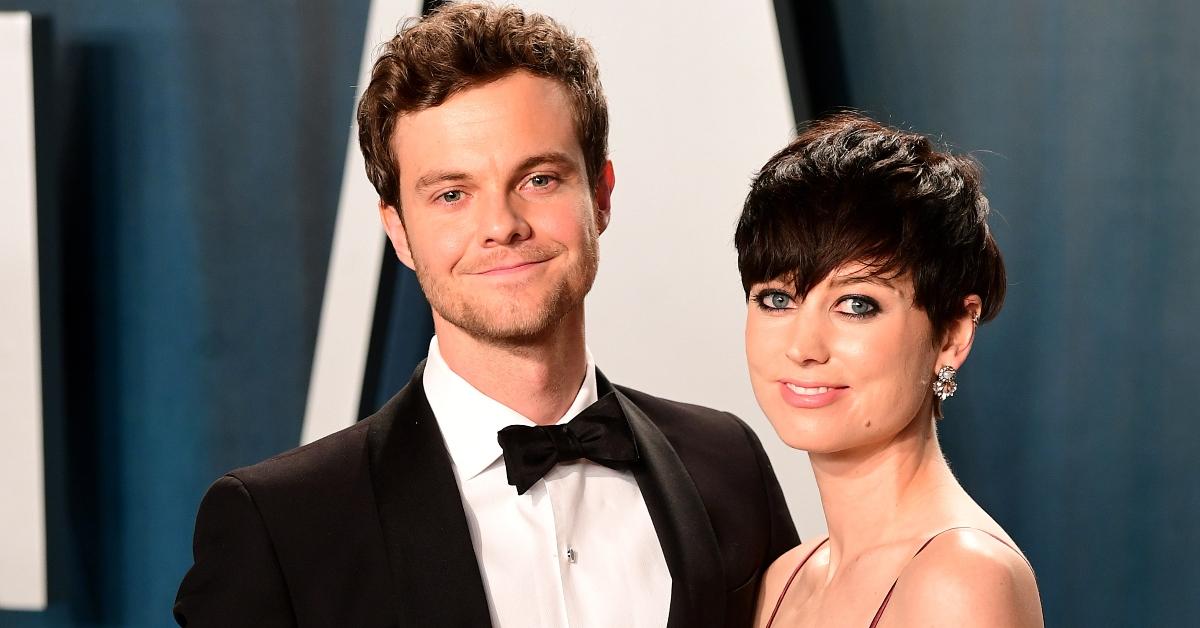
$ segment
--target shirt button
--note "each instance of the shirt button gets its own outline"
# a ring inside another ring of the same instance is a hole
[[[566,554],[568,562],[573,564],[577,562],[578,555],[576,551],[572,548],[568,547],[566,551]]]

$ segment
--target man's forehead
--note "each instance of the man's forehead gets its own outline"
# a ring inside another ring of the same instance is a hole
[[[393,154],[399,162],[402,179],[410,182],[424,174],[405,171],[434,169],[511,168],[535,155],[555,153],[568,155],[582,164],[583,156],[576,129],[573,111],[566,89],[556,81],[522,72],[466,89],[437,106],[402,115],[398,118],[390,141]]]

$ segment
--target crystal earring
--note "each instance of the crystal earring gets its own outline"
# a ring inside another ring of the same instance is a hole
[[[934,394],[942,401],[954,395],[957,389],[956,374],[956,369],[948,365],[944,365],[937,372],[936,379],[932,385]]]

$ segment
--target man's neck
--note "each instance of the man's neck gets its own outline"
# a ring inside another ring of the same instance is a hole
[[[585,343],[583,313],[581,308],[570,314],[542,337],[519,344],[493,343],[470,335],[435,315],[434,320],[440,353],[449,368],[482,393],[519,413],[539,425],[554,424],[567,412],[576,397],[586,374],[587,361]]]

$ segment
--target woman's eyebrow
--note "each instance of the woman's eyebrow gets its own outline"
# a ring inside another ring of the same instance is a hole
[[[870,283],[896,291],[900,290],[890,281],[877,275],[856,274],[854,275],[835,277],[831,282],[831,286],[836,288],[859,283]]]

